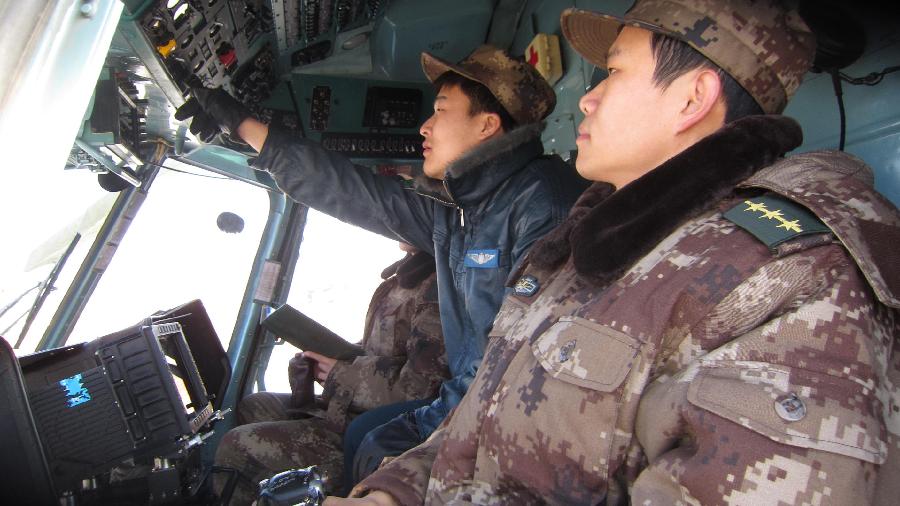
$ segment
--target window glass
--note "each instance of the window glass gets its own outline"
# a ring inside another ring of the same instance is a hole
[[[357,342],[362,339],[365,317],[372,294],[381,282],[380,273],[387,267],[404,256],[397,242],[340,221],[310,209],[287,303],[314,319],[349,341]],[[265,376],[265,389],[269,391],[290,392],[286,374],[288,361],[300,350],[285,342],[274,348]]]
[[[18,356],[33,352],[57,306],[88,250],[94,234],[102,223],[116,197],[98,186],[96,175],[87,170],[54,170],[51,177],[49,168],[45,174],[37,167],[21,167],[4,172],[0,186],[4,189],[2,203],[2,224],[3,246],[0,250],[0,334],[13,346],[19,340],[29,313],[42,286],[77,232],[83,235],[63,266],[52,290],[31,324],[21,344],[15,351]]]
[[[165,163],[197,173],[162,170],[154,182],[142,207],[131,225],[115,256],[73,330],[68,343],[88,341],[134,324],[158,310],[168,309],[195,299],[201,299],[226,350],[268,213],[269,201],[265,190],[231,179],[206,173],[173,161]],[[216,225],[223,211],[239,216],[243,223],[242,231],[225,232]]]

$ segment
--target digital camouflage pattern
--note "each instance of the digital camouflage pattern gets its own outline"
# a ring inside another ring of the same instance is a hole
[[[323,397],[328,403],[328,419],[342,432],[348,422],[346,413],[357,413],[390,404],[434,397],[443,381],[450,377],[443,341],[438,305],[436,277],[433,272],[434,258],[424,253],[418,253],[420,258],[428,260],[431,274],[418,286],[407,288],[400,286],[400,277],[390,278],[376,290],[367,315],[363,345],[367,355],[358,357],[352,362],[337,362],[324,385]],[[378,337],[391,335],[391,340]]]
[[[239,426],[227,432],[216,450],[215,465],[236,469],[239,473],[233,495],[229,504],[235,506],[249,505],[256,499],[259,482],[284,470],[317,465],[327,477],[326,486],[328,491],[340,490],[343,470],[343,435],[332,430],[319,418],[311,418],[261,421]],[[221,473],[214,475],[214,491],[220,495],[224,489],[228,475]],[[277,402],[278,395],[263,395],[263,402]],[[260,401],[254,395],[247,398],[251,401],[246,407],[253,407]],[[290,394],[281,394],[288,400]],[[244,409],[243,401],[238,408]]]
[[[786,10],[782,0],[640,0],[622,17],[569,8],[562,13],[561,24],[564,35],[576,50],[594,65],[605,69],[607,53],[623,24],[669,35],[686,42],[724,70],[746,89],[767,114],[776,114],[781,112],[811,66],[815,52],[815,37],[796,10]]]
[[[900,372],[897,243],[900,238],[900,213],[871,188],[871,171],[860,161],[840,152],[822,152],[789,158],[763,169],[739,186],[744,190],[771,191],[809,208],[826,224],[840,241],[800,235],[771,249],[721,214],[745,200],[735,192],[704,213],[683,222],[612,284],[601,288],[577,273],[570,257],[561,267],[542,269],[527,261],[517,278],[529,277],[539,287],[534,295],[509,295],[498,315],[481,369],[462,404],[427,442],[391,462],[356,487],[356,496],[376,488],[391,493],[400,503],[559,504],[894,504],[900,495]]]
[[[534,67],[523,60],[510,57],[505,51],[489,45],[482,45],[457,64],[451,64],[427,53],[421,53],[421,63],[425,74],[432,82],[445,72],[452,71],[486,86],[515,121],[522,125],[539,122],[552,112],[556,104],[556,96],[551,86]]]
[[[439,318],[434,262],[430,255],[419,253],[404,259],[387,272],[425,261],[432,267],[412,285],[402,275],[394,275],[380,285],[370,302],[362,345],[367,353],[351,362],[338,362],[327,378],[323,394],[314,407],[295,407],[290,405],[291,394],[285,393],[260,392],[244,398],[236,409],[239,426],[226,433],[218,447],[215,459],[216,465],[238,469],[241,473],[231,504],[237,505],[248,504],[255,499],[258,482],[283,470],[318,465],[327,477],[326,487],[328,491],[341,490],[343,469],[343,432],[350,418],[365,410],[395,402],[434,397],[442,381],[449,376]],[[227,476],[216,476],[215,487],[217,494],[222,492]]]

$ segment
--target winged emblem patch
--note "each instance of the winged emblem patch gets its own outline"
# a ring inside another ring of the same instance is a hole
[[[466,252],[464,263],[465,267],[482,268],[495,268],[499,267],[499,250],[495,249],[473,249]]]

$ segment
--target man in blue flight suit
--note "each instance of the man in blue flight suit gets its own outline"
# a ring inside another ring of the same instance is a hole
[[[408,243],[435,256],[442,327],[452,379],[445,382],[434,402],[391,420],[364,440],[355,469],[363,475],[375,468],[384,456],[397,455],[425,440],[464,395],[481,362],[488,333],[503,298],[507,275],[534,242],[564,220],[570,207],[585,186],[572,167],[556,156],[545,156],[540,138],[541,122],[553,109],[557,100],[551,87],[530,65],[491,46],[482,46],[456,65],[422,53],[422,68],[437,91],[433,114],[422,126],[425,175],[412,191],[394,178],[377,175],[312,141],[291,136],[254,120],[244,107],[222,90],[193,89],[193,98],[175,116],[180,119],[193,115],[192,131],[206,139],[221,130],[239,136],[260,153],[253,166],[269,172],[282,190],[293,199],[329,215],[393,239]],[[347,433],[369,429],[351,426]]]

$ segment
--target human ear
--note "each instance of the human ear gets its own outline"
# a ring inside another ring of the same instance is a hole
[[[481,127],[479,133],[479,138],[483,140],[491,137],[500,132],[502,128],[502,124],[499,115],[495,113],[482,113],[481,122]]]
[[[716,129],[724,123],[725,106],[722,93],[722,83],[718,74],[712,69],[702,68],[683,75],[684,81],[680,83],[682,106],[679,112],[679,118],[675,125],[676,134],[681,134],[702,123],[717,123]]]

